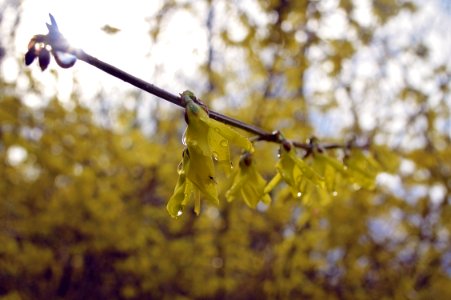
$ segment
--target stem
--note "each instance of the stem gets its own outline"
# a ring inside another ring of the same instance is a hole
[[[27,53],[34,50],[36,43],[43,43],[52,47],[52,53],[58,65],[64,68],[72,67],[75,62],[65,63],[59,60],[57,53],[60,52],[73,55],[78,59],[83,61],[105,72],[130,84],[140,89],[181,107],[184,107],[184,102],[179,95],[176,95],[145,81],[90,55],[81,49],[77,49],[70,47],[63,35],[59,31],[54,17],[50,14],[51,24],[46,24],[50,33],[46,35],[36,35],[30,40]],[[356,145],[351,141],[344,144],[326,144],[322,145],[318,143],[316,138],[312,138],[309,143],[291,142],[285,139],[279,131],[270,132],[257,126],[246,123],[211,110],[208,110],[209,116],[218,121],[236,128],[238,128],[255,135],[250,139],[254,142],[263,141],[275,143],[288,147],[292,146],[305,150],[307,156],[317,150],[321,151],[333,149],[368,148],[368,143],[361,145]],[[211,10],[207,23],[210,27],[213,14],[213,10]],[[36,57],[36,54],[29,63],[26,58],[25,62],[28,66]],[[46,69],[41,66],[42,70]],[[41,65],[41,57],[39,61]]]
[[[92,56],[80,49],[68,48],[66,44],[53,43],[52,46],[54,50],[74,55],[78,59],[83,61],[105,72],[130,84],[153,95],[172,103],[180,107],[184,107],[181,97],[132,75],[118,68]],[[280,138],[280,132],[276,131],[270,132],[257,126],[246,123],[211,110],[209,110],[209,116],[214,119],[225,124],[241,129],[249,133],[256,135],[257,136],[251,139],[255,142],[258,141],[263,141],[281,144],[288,141]],[[319,145],[320,148],[325,150],[336,149],[347,149],[351,147],[349,143],[343,144],[329,144]],[[310,143],[291,142],[293,146],[307,151],[307,155],[313,151],[314,144]],[[351,145],[355,148],[368,148],[367,144],[362,145]]]
[[[120,69],[98,59],[88,54],[82,50],[74,50],[69,53],[74,55],[79,59],[105,72],[130,84],[138,88],[156,96],[179,106],[183,107],[180,97],[143,80],[132,75]]]
[[[181,100],[180,96],[176,95],[147,82],[128,73],[103,61],[92,56],[82,50],[78,49],[69,51],[61,49],[63,51],[74,55],[79,59],[105,72],[130,84],[138,88],[165,100],[181,107],[184,107]],[[209,116],[214,119],[221,122],[259,136],[269,136],[273,134],[260,128],[221,114],[215,111],[209,110]]]

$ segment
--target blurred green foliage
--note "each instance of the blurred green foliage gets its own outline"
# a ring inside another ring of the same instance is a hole
[[[220,45],[215,51],[231,52],[243,59],[244,71],[224,57],[220,62],[207,61],[202,68],[208,86],[202,98],[213,102],[242,90],[245,101],[225,106],[225,113],[266,128],[281,129],[288,139],[303,140],[318,132],[309,116],[312,110],[331,111],[340,104],[334,91],[318,91],[310,97],[304,88],[308,71],[324,63],[332,88],[348,95],[352,124],[338,130],[334,138],[341,142],[352,133],[373,140],[372,157],[361,151],[327,151],[327,156],[308,157],[304,162],[328,180],[324,183],[333,196],[325,202],[322,194],[309,193],[299,199],[289,186],[281,184],[272,191],[270,205],[258,204],[256,209],[249,208],[236,192],[233,202],[220,201],[219,206],[205,204],[199,217],[190,208],[178,219],[171,218],[165,208],[176,182],[184,121],[179,111],[161,113],[158,109],[151,114],[156,127],[152,136],[145,136],[138,126],[133,126],[136,115],[125,108],[117,126],[102,126],[91,111],[79,103],[76,93],[68,108],[55,98],[42,108],[30,108],[14,87],[1,82],[0,111],[0,299],[430,299],[451,299],[451,251],[450,244],[451,158],[450,133],[438,125],[450,121],[449,86],[449,66],[437,66],[426,80],[437,88],[426,91],[405,81],[391,101],[413,107],[403,130],[407,140],[420,141],[409,147],[392,143],[393,131],[389,119],[379,119],[372,128],[364,127],[360,109],[364,103],[353,99],[355,78],[349,75],[344,67],[356,53],[377,39],[374,32],[402,12],[415,13],[415,7],[410,1],[374,0],[371,7],[375,20],[372,25],[362,25],[355,17],[355,1],[341,0],[334,9],[343,12],[353,38],[324,38],[320,25],[329,17],[320,1],[273,1],[257,1],[257,9],[271,21],[261,24],[241,6],[222,1],[223,9],[240,23],[246,36],[236,41],[225,26],[213,32]],[[253,155],[254,168],[268,181],[276,174],[277,147],[259,142]],[[376,74],[366,87],[367,103],[378,90],[377,102],[386,95],[379,84],[385,79]],[[156,21],[161,22],[171,10],[182,9],[195,10],[189,3],[167,0]],[[223,200],[232,182],[218,178],[219,197]],[[351,182],[341,179],[343,159],[351,172]],[[386,170],[374,185],[376,165]],[[164,34],[157,23],[151,37]],[[319,49],[322,53],[320,59],[310,54]],[[403,52],[413,56],[416,50],[407,48]],[[427,55],[414,57],[427,63]],[[231,153],[238,166],[238,152]],[[383,56],[388,62],[391,56],[388,50]],[[204,3],[214,8],[215,0]]]

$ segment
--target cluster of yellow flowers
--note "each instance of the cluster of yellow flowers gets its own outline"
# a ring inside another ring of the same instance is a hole
[[[179,177],[174,192],[167,205],[167,210],[171,216],[176,217],[181,215],[185,206],[194,198],[194,212],[200,214],[200,199],[201,195],[207,200],[214,204],[219,204],[218,191],[215,172],[215,164],[222,165],[226,171],[230,171],[231,165],[229,142],[243,149],[239,165],[231,174],[232,183],[225,196],[228,201],[232,201],[237,198],[242,198],[249,207],[255,208],[260,201],[268,204],[271,200],[269,194],[282,180],[290,187],[294,197],[300,198],[307,194],[314,195],[323,202],[330,199],[330,195],[335,196],[335,183],[338,177],[346,178],[364,187],[372,188],[378,169],[375,162],[360,152],[353,154],[348,160],[347,166],[336,159],[320,153],[316,153],[312,165],[298,157],[292,144],[283,139],[280,145],[279,160],[276,166],[277,173],[268,183],[258,172],[255,163],[252,158],[254,150],[252,143],[247,139],[228,126],[209,117],[207,109],[200,103],[191,91],[186,91],[181,94],[182,101],[185,106],[185,116],[187,127],[183,140],[185,147],[178,169]]]
[[[210,118],[207,111],[202,106],[195,102],[196,98],[192,92],[186,91],[181,94],[185,107],[185,117],[188,125],[183,139],[185,147],[178,169],[179,177],[174,192],[167,205],[170,215],[176,217],[181,215],[184,207],[194,195],[195,212],[200,213],[200,194],[212,203],[218,204],[219,202],[215,173],[214,161],[223,166],[230,169],[231,165],[229,143],[233,143],[244,150],[245,156],[249,158],[254,149],[252,143],[247,139],[228,126]],[[228,200],[233,200],[237,194],[241,193],[247,204],[254,207],[263,196],[266,182],[257,172],[253,164],[242,162],[234,174],[234,182],[227,195]]]

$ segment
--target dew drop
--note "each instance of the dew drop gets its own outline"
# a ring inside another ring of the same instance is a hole
[[[216,161],[220,160],[219,159],[219,156],[217,152],[213,151],[212,154],[213,159]]]
[[[301,192],[298,192],[296,196],[297,198],[301,198],[302,194]]]
[[[332,194],[332,196],[336,197],[338,195],[337,191],[333,191]]]
[[[177,217],[181,216],[183,214],[182,210],[179,210],[177,213]]]
[[[186,128],[182,136],[182,144],[186,146],[187,146],[186,135],[187,131]]]
[[[277,157],[280,158],[281,156],[280,152],[279,154],[278,152]]]
[[[223,147],[228,147],[228,141],[224,139],[220,141],[220,146]]]

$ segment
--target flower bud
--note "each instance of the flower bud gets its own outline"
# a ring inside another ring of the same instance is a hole
[[[50,54],[48,50],[44,48],[41,48],[39,54],[39,64],[42,71],[44,71],[48,66],[50,62]]]
[[[31,64],[35,59],[37,55],[36,53],[36,49],[33,47],[32,47],[26,52],[25,57],[25,63],[27,66]]]

